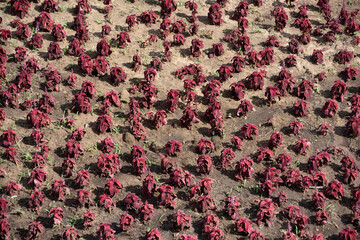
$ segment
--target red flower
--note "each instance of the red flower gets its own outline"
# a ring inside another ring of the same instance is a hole
[[[217,227],[219,224],[219,219],[217,215],[212,213],[206,215],[201,222],[202,224],[203,229],[202,229],[204,233],[208,234],[210,233],[212,229],[217,228]]]
[[[42,34],[37,33],[35,34],[31,37],[29,44],[30,45],[30,49],[42,48],[43,40],[42,36],[40,35]]]
[[[241,150],[242,148],[243,143],[241,139],[239,137],[235,136],[233,136],[231,140],[231,144],[234,146],[232,147],[238,150]]]
[[[41,10],[44,11],[51,13],[57,12],[59,9],[58,5],[59,3],[60,2],[56,2],[53,0],[46,0],[42,3],[41,8]]]
[[[161,10],[161,14],[163,18],[170,17],[172,12],[176,11],[177,7],[175,0],[162,0],[160,4]]]
[[[178,168],[177,167],[177,164],[175,160],[170,159],[170,160],[163,155],[164,154],[159,153],[159,155],[161,158],[161,166],[162,172],[166,173],[170,173],[174,171],[174,169]]]
[[[52,29],[51,36],[52,34],[52,36],[55,40],[56,41],[63,41],[65,39],[66,35],[66,33],[63,26],[60,24],[55,24],[53,28]]]
[[[115,145],[114,141],[111,138],[107,137],[106,138],[102,140],[100,146],[100,150],[104,153],[109,153],[114,149]]]
[[[295,23],[294,21],[296,27],[298,27],[303,34],[308,33],[310,33],[312,29],[312,25],[310,20],[306,17],[301,17],[297,19],[296,18]],[[299,14],[304,14],[304,10],[301,9]]]
[[[308,109],[307,109],[310,104],[310,103],[305,101],[301,99],[294,103],[293,107],[292,108],[293,114],[298,117],[308,116]]]
[[[99,226],[99,228],[96,233],[98,234],[99,239],[104,240],[109,239],[114,240],[114,236],[115,230],[114,231],[111,227],[111,223],[101,223]]]
[[[147,240],[162,240],[161,234],[159,230],[156,228],[154,229],[152,229],[146,233],[144,238]]]
[[[75,158],[75,159],[79,157],[84,154],[84,150],[80,143],[73,139],[71,139],[67,142],[66,147],[66,151],[65,153],[66,157],[71,158]]]
[[[249,140],[253,138],[253,136],[257,136],[259,134],[258,131],[258,127],[253,124],[248,123],[248,124],[243,125],[241,129],[241,132],[244,139]]]
[[[324,105],[322,109],[323,114],[327,117],[332,117],[336,114],[337,110],[338,107],[336,102],[332,100],[328,100]]]
[[[132,216],[126,213],[120,216],[120,230],[122,231],[126,231],[132,228],[132,227],[134,220]]]
[[[183,115],[180,120],[182,124],[186,126],[187,127],[190,131],[193,123],[197,123],[201,120],[198,119],[198,113],[196,109],[191,107],[187,107],[183,112]]]
[[[277,6],[279,7],[275,7],[274,12],[275,17],[275,21],[276,27],[275,25],[275,30],[279,32],[283,30],[287,24],[288,16],[285,11],[284,8],[285,7]]]
[[[13,162],[16,164],[19,162],[19,159],[16,158],[17,153],[18,154],[15,150],[15,148],[6,148],[4,154],[4,158]]]
[[[28,203],[29,206],[32,210],[37,212],[38,215],[40,208],[44,202],[45,200],[45,195],[39,190],[35,187],[34,191],[31,194],[30,199]]]
[[[355,32],[359,31],[359,26],[357,22],[355,21],[354,17],[352,17],[347,21],[346,26],[344,30],[345,33],[351,36],[354,36],[355,34]]]
[[[357,236],[357,231],[348,227],[344,229],[339,232],[339,234],[338,239],[341,240],[355,240]]]
[[[204,195],[199,196],[196,202],[196,204],[195,211],[198,212],[203,213],[209,210],[216,210],[215,202],[214,201],[211,197],[211,196],[206,194]]]
[[[186,215],[183,211],[179,210],[173,216],[173,225],[175,229],[180,229],[181,231],[185,229],[186,228],[190,228],[191,224],[191,217],[190,215]]]
[[[198,162],[197,172],[205,174],[210,174],[208,173],[212,172],[212,164],[213,166],[212,159],[207,155],[202,155],[198,157],[197,164]]]
[[[360,133],[360,118],[354,116],[349,119],[346,125],[346,134],[349,136],[357,137]]]
[[[194,236],[183,234],[179,236],[178,240],[198,240],[197,236]]]
[[[243,57],[239,56],[235,56],[232,58],[232,62],[233,72],[237,73],[242,72],[242,68],[245,67],[246,63],[247,63]],[[232,86],[234,84],[239,84],[242,82],[237,82],[239,83],[234,83],[231,85],[229,86]]]
[[[95,75],[95,76],[99,75],[103,75],[107,72],[109,68],[109,64],[105,57],[103,56],[97,56],[97,58],[93,60],[93,68],[91,74]]]
[[[129,193],[123,200],[124,203],[126,207],[126,210],[130,210],[137,211],[139,210],[142,203],[141,199],[134,193]]]
[[[247,1],[243,0],[245,1],[241,1],[235,9],[235,11],[231,17],[232,19],[237,20],[242,17],[247,17],[248,11],[248,5],[249,5]]]
[[[245,99],[243,100],[242,100],[237,109],[236,114],[236,115],[240,117],[242,116],[246,116],[249,112],[253,110],[254,107],[253,106],[250,102],[249,100]]]
[[[121,105],[121,104],[118,92],[114,90],[111,91],[106,93],[105,94],[105,101],[109,101],[113,106],[120,107]]]
[[[101,177],[102,175],[106,175],[108,174],[111,178],[117,172],[119,172],[122,167],[119,156],[117,154],[113,154],[111,153],[109,154],[100,154],[99,158],[98,159],[97,166],[101,173]]]
[[[150,219],[150,217],[152,217],[154,209],[154,207],[151,203],[150,205],[146,200],[145,203],[142,205],[138,211],[141,219],[144,221],[146,221]]]
[[[220,56],[224,54],[224,50],[222,44],[223,43],[216,43],[212,45],[212,49],[210,50],[209,57],[212,58],[215,56]]]
[[[51,209],[48,214],[52,219],[53,220],[55,225],[57,225],[61,224],[62,220],[64,216],[63,214],[63,210],[60,208],[55,207]]]
[[[176,207],[176,203],[175,199],[177,198],[176,194],[174,192],[174,187],[167,184],[162,184],[158,189],[159,195],[158,197],[159,205],[164,206],[170,208],[174,208]]]
[[[274,186],[273,182],[270,180],[265,180],[265,181],[261,183],[260,188],[261,186],[261,191],[265,197],[270,197],[272,194],[276,189]]]
[[[51,195],[52,195],[57,199],[55,200],[60,200],[65,201],[65,195],[69,195],[70,194],[70,190],[66,187],[66,185],[64,181],[60,179],[61,180],[55,180],[52,185]]]
[[[182,35],[184,34],[182,34],[178,33],[180,34],[175,34],[173,37],[173,42],[172,44],[176,46],[180,46],[184,45],[185,41],[186,43],[186,38]]]
[[[340,73],[346,78],[343,80],[347,81],[352,80],[356,80],[357,76],[358,76],[359,72],[357,68],[353,67],[349,66],[351,67],[347,67]]]
[[[303,80],[299,85],[297,89],[297,93],[298,97],[306,100],[307,99],[311,96],[312,93],[314,88],[314,84],[310,81],[308,80]]]
[[[84,15],[90,13],[92,9],[91,8],[90,3],[89,5],[88,0],[79,0],[74,10],[75,10],[75,14]]]
[[[174,33],[176,34],[179,33],[183,33],[186,29],[186,23],[180,19],[178,20],[177,20],[173,23],[171,25],[169,30]]]
[[[80,56],[84,53],[84,49],[82,47],[81,49],[81,44],[79,39],[75,38],[70,42],[68,49],[68,54],[72,56]]]
[[[344,96],[346,93],[348,89],[346,85],[343,81],[339,80],[336,80],[332,88],[331,89],[332,94],[332,98],[342,102],[344,100]]]
[[[326,198],[323,193],[319,192],[315,192],[312,197],[312,203],[314,204],[315,208],[319,209],[320,208],[324,208],[325,206],[325,202]]]
[[[41,221],[36,222],[35,220],[28,225],[28,229],[26,237],[26,240],[37,239],[41,239],[41,238],[44,233],[44,226],[39,222]]]
[[[330,197],[334,197],[332,198],[338,199],[342,198],[344,195],[344,189],[342,187],[341,183],[338,181],[334,181],[336,180],[332,181],[331,181],[325,191],[327,196]]]
[[[4,240],[9,239],[9,232],[11,228],[10,229],[10,224],[8,222],[6,218],[2,219],[0,219],[0,235]]]
[[[170,173],[170,177],[168,181],[169,184],[173,186],[181,188],[185,186],[190,186],[191,182],[191,179],[195,177],[187,171],[183,171],[182,169],[175,169],[174,171]],[[156,189],[156,185],[151,188]],[[156,184],[156,181],[155,183]]]
[[[252,221],[246,218],[240,218],[236,220],[235,225],[235,230],[240,234],[244,236],[248,236],[253,230],[252,225],[251,227]]]
[[[112,52],[110,44],[108,43],[106,39],[103,39],[99,42],[98,43],[96,49],[100,56],[110,56]]]
[[[299,135],[300,131],[300,129],[304,128],[303,127],[303,124],[297,121],[293,121],[295,122],[291,122],[289,125],[289,130],[290,130],[292,134],[297,135]]]
[[[99,133],[103,133],[107,131],[112,131],[113,125],[111,118],[107,115],[100,115],[97,120],[96,122],[98,130],[101,132]]]
[[[93,226],[95,218],[95,214],[90,210],[88,212],[84,213],[83,222],[83,224],[85,228],[89,228],[89,227]]]
[[[83,187],[88,185],[89,183],[89,178],[90,176],[88,171],[83,169],[80,169],[77,174],[76,178],[75,179],[76,184],[80,187]]]
[[[279,41],[275,35],[270,35],[272,36],[268,36],[268,37],[265,44],[268,47],[281,47],[281,45]]]
[[[121,82],[125,82],[127,76],[123,69],[120,67],[114,66],[116,67],[112,67],[110,71],[110,75],[112,83],[116,86],[119,86]]]
[[[262,65],[269,65],[275,61],[274,58],[274,50],[271,48],[266,48],[264,49],[260,52],[260,54],[261,58],[259,66]]]
[[[152,61],[150,62],[150,66],[157,71],[161,71],[162,69],[162,63],[160,58],[158,57],[153,57]]]
[[[204,46],[203,42],[199,39],[193,39],[191,43],[192,44],[190,48],[190,53],[195,57],[199,57],[201,54],[201,49],[205,47]]]
[[[78,233],[75,228],[70,226],[71,227],[67,227],[64,231],[62,235],[62,239],[66,240],[69,239],[73,239],[75,240],[80,239],[80,235]]]
[[[256,231],[257,230],[252,230],[254,231],[250,232],[249,237],[250,240],[265,240],[265,236],[261,233]],[[262,5],[262,0],[255,0],[259,2],[260,1]]]
[[[143,23],[145,23],[147,27],[151,27],[152,24],[156,24],[155,23],[158,17],[157,13],[156,15],[151,9],[150,11],[146,11],[141,14],[138,18],[138,20],[139,20]]]
[[[224,132],[223,128],[224,126],[224,122],[222,117],[219,117],[215,118],[210,121],[210,125],[211,127],[210,131],[209,131],[211,135],[216,135],[216,134],[222,137]]]
[[[264,83],[264,78],[266,75],[266,71],[264,70],[259,70],[261,71],[256,71],[251,74],[247,76],[246,81],[246,85],[248,89],[258,90],[258,89],[262,90]]]
[[[257,213],[257,222],[260,227],[261,223],[261,222],[265,222],[268,226],[272,224],[270,220],[277,212],[275,212],[275,208],[277,207],[277,204],[275,203],[270,199],[265,199],[259,202],[259,210]]]
[[[0,47],[0,64],[4,64],[4,65],[6,64],[8,59],[6,51],[4,48]]]
[[[321,211],[317,211],[315,221],[317,224],[322,225],[326,224],[329,217],[330,216],[328,212],[324,210],[319,210]]]
[[[281,133],[277,132],[274,132],[271,136],[267,144],[267,146],[271,149],[281,146],[281,145],[283,141],[283,139]]]
[[[87,97],[92,98],[96,95],[96,90],[92,82],[90,81],[85,81],[82,83],[81,90],[80,94],[85,94]]]
[[[75,160],[71,158],[68,158],[64,159],[64,160],[62,164],[62,169],[64,173],[64,176],[67,177],[71,177],[73,175],[73,171],[76,167]]]
[[[92,73],[94,66],[93,62],[90,56],[86,55],[87,54],[82,54],[78,59],[78,65],[84,73],[88,74],[89,76]]]
[[[36,187],[40,187],[43,182],[45,182],[47,177],[46,174],[45,170],[41,169],[35,169],[31,171],[30,180],[28,182],[29,185],[34,185]]]
[[[252,167],[253,161],[250,157],[247,157],[243,158],[236,163],[235,170],[235,178],[239,180],[248,179],[250,179],[252,174],[253,174],[254,170]]]
[[[232,96],[233,97],[237,100],[239,100],[243,98],[244,98],[245,93],[244,88],[245,90],[245,85],[241,82],[236,82],[238,83],[233,83],[230,85]]]
[[[300,141],[299,139],[295,146],[295,151],[297,154],[306,155],[306,151],[307,151],[311,144],[311,143],[306,140],[308,139],[301,139]]]
[[[239,215],[238,211],[239,212],[238,208],[240,207],[240,203],[238,202],[238,198],[235,196],[227,196],[225,202],[225,204],[224,213],[228,216],[235,220],[236,219],[237,219]]]
[[[111,197],[113,197],[117,195],[119,191],[123,189],[123,186],[120,181],[117,180],[113,178],[111,178],[107,180],[105,186],[105,193],[109,195]]]
[[[139,24],[139,23],[136,19],[136,15],[134,14],[130,15],[129,14],[126,18],[126,19],[125,23],[128,24],[128,30],[131,31],[132,31],[134,26],[137,24]]]
[[[9,181],[6,187],[5,191],[7,195],[11,196],[15,195],[22,189],[22,185],[21,184],[17,184],[17,183],[13,181]]]
[[[115,209],[116,205],[112,198],[108,195],[106,194],[102,194],[101,196],[100,194],[99,201],[99,205],[100,207],[104,207],[106,211],[108,211],[110,214],[112,210]]]
[[[91,206],[95,205],[94,204],[89,192],[89,191],[82,189],[77,191],[77,197],[75,201],[78,207]]]
[[[232,161],[235,157],[235,155],[231,149],[232,148],[226,148],[221,151],[220,160],[221,158],[222,169],[226,169],[224,168],[228,165],[231,165]]]
[[[297,62],[296,57],[295,55],[290,55],[284,59],[284,62],[285,66],[289,67],[293,67],[296,66]]]
[[[341,51],[337,53],[335,57],[335,61],[339,63],[340,64],[349,64],[354,56],[354,53],[352,51],[342,50]]]
[[[341,160],[341,169],[339,170],[344,171],[346,171],[348,169],[357,169],[356,163],[355,163],[354,159],[349,156],[344,156]]]
[[[27,0],[10,0],[9,3],[11,7],[11,12],[15,15],[16,15],[21,18],[24,18],[26,14],[27,14],[29,9],[31,5],[29,1]]]
[[[217,3],[213,3],[210,7],[208,13],[208,20],[209,20],[211,24],[220,26],[223,21],[222,18],[222,11],[220,11],[221,7],[221,5]]]
[[[248,21],[245,17],[241,17],[243,18],[239,18],[238,21],[238,28],[240,31],[240,32],[244,34],[249,26],[249,22]]]
[[[312,54],[311,59],[312,60],[314,64],[319,64],[323,62],[324,61],[323,54],[323,50],[314,50]]]
[[[33,23],[33,26],[37,28],[41,31],[48,31],[48,32],[52,30],[54,23],[54,22],[51,17],[49,13],[43,12],[37,17],[36,17]]]
[[[3,41],[1,42],[6,43],[8,39],[9,39],[13,38],[11,36],[11,32],[10,30],[0,29],[0,41]]]
[[[28,56],[27,50],[24,48],[20,46],[19,46],[15,48],[15,54],[14,58],[15,62],[23,62]]]
[[[167,142],[165,146],[167,154],[171,156],[176,156],[178,152],[179,153],[182,153],[182,146],[180,142],[173,140],[171,140]]]

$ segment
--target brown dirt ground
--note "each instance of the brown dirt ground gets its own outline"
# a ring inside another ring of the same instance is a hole
[[[157,130],[147,127],[148,141],[137,142],[129,132],[129,125],[126,120],[129,110],[127,104],[112,109],[114,126],[119,126],[120,132],[99,134],[94,128],[102,95],[111,90],[117,90],[125,101],[129,99],[127,91],[131,85],[143,78],[143,71],[148,65],[152,56],[161,56],[163,49],[161,40],[146,48],[140,48],[140,42],[145,40],[150,33],[159,34],[160,20],[150,28],[140,23],[130,35],[132,42],[126,49],[113,48],[113,54],[107,58],[111,66],[117,65],[123,67],[127,74],[127,82],[117,87],[110,85],[108,73],[102,77],[85,76],[75,67],[78,78],[74,91],[61,83],[60,90],[49,94],[56,99],[56,109],[51,116],[53,124],[43,129],[51,150],[45,168],[49,179],[40,187],[47,197],[38,215],[28,210],[27,205],[32,188],[27,185],[30,160],[25,158],[26,153],[34,154],[35,147],[26,141],[32,130],[26,121],[27,110],[5,108],[7,118],[0,130],[15,129],[20,140],[17,150],[22,153],[22,161],[17,165],[2,159],[0,166],[8,172],[8,176],[0,180],[0,187],[4,190],[9,180],[20,181],[24,187],[16,197],[4,196],[9,202],[8,219],[11,226],[10,239],[23,239],[26,234],[28,224],[35,220],[40,221],[46,229],[43,239],[58,239],[71,220],[83,239],[97,239],[96,232],[100,223],[109,222],[116,231],[115,239],[138,239],[144,236],[147,228],[159,228],[164,239],[175,239],[182,233],[198,235],[199,239],[206,239],[201,233],[200,220],[206,214],[198,214],[187,200],[185,189],[177,189],[177,209],[171,210],[161,207],[151,200],[155,207],[154,216],[146,223],[141,222],[135,213],[135,222],[132,229],[124,233],[118,231],[119,216],[125,212],[121,204],[122,199],[131,191],[141,196],[142,177],[132,174],[131,166],[125,159],[133,144],[139,144],[146,149],[150,168],[163,181],[169,177],[160,173],[158,152],[162,151],[167,141],[176,140],[182,143],[184,150],[176,159],[180,167],[193,173],[198,181],[203,177],[196,172],[197,142],[202,138],[212,138],[217,150],[210,155],[216,160],[223,148],[229,146],[232,135],[237,134],[244,123],[255,123],[259,128],[259,136],[251,141],[244,141],[243,151],[235,151],[236,160],[248,155],[252,156],[258,148],[264,146],[274,130],[282,132],[285,143],[274,152],[275,156],[285,151],[293,157],[292,168],[297,160],[301,169],[305,175],[307,159],[318,150],[322,150],[331,145],[336,145],[355,158],[359,156],[359,139],[352,139],[344,136],[344,127],[350,114],[349,101],[339,102],[338,114],[326,120],[334,129],[326,136],[320,136],[316,128],[324,122],[320,109],[330,97],[330,89],[334,81],[340,79],[338,73],[345,67],[333,61],[334,54],[345,48],[358,54],[351,64],[359,66],[359,48],[350,44],[351,37],[343,35],[333,44],[324,44],[315,36],[307,46],[302,45],[303,53],[299,54],[297,67],[291,69],[298,84],[304,78],[313,80],[321,70],[328,71],[328,80],[314,85],[320,90],[310,97],[310,115],[301,119],[304,125],[303,136],[312,143],[306,156],[295,155],[292,147],[300,137],[289,135],[286,130],[288,124],[297,119],[288,111],[297,97],[287,96],[271,106],[266,105],[264,96],[265,88],[273,84],[270,80],[280,72],[280,62],[287,54],[286,46],[293,35],[299,35],[299,30],[288,24],[283,32],[278,33],[273,30],[274,22],[271,12],[275,6],[282,5],[279,1],[268,0],[260,9],[250,4],[248,19],[253,24],[248,30],[252,45],[259,51],[268,35],[276,34],[284,48],[274,48],[276,62],[264,68],[267,72],[263,91],[246,91],[245,98],[251,100],[256,109],[245,118],[237,118],[235,112],[239,102],[229,97],[229,84],[243,79],[255,70],[250,65],[222,85],[219,99],[225,119],[225,133],[223,138],[208,135],[210,125],[205,121],[195,124],[191,130],[178,126],[182,111],[180,107],[173,113],[168,113],[168,124]],[[77,169],[90,168],[90,185],[86,187],[95,199],[102,193],[106,178],[98,176],[96,164],[100,150],[90,148],[108,136],[113,139],[122,153],[123,169],[114,176],[123,183],[125,189],[116,197],[117,207],[110,215],[96,205],[89,208],[96,214],[95,226],[87,230],[81,227],[82,216],[88,209],[78,209],[73,205],[76,195],[75,176],[64,180],[71,191],[65,202],[55,201],[48,194],[54,180],[61,178],[61,167],[66,143],[71,130],[56,125],[56,121],[64,116],[68,118],[75,118],[75,128],[82,127],[88,132],[81,144],[87,152],[77,161]],[[228,44],[224,43],[225,54],[211,59],[204,53],[198,58],[189,57],[189,49],[192,38],[200,38],[208,50],[213,43],[223,42],[224,32],[236,28],[238,24],[229,18],[239,1],[230,1],[224,10],[222,26],[211,26],[207,19],[208,8],[213,1],[198,1],[200,26],[198,36],[187,36],[185,46],[172,48],[174,56],[171,62],[164,64],[164,69],[158,73],[155,84],[159,91],[155,107],[149,111],[165,108],[164,103],[169,89],[183,89],[183,82],[174,76],[175,70],[189,63],[200,63],[209,79],[214,79],[216,70],[223,64],[228,63],[236,53]],[[222,214],[226,193],[230,191],[241,199],[240,216],[256,221],[257,201],[263,197],[255,191],[259,174],[267,164],[254,163],[256,175],[244,185],[234,179],[234,170],[220,171],[216,168],[210,175],[215,181],[212,195],[218,208],[215,213],[221,218],[219,228],[223,230],[228,240],[241,238],[233,230],[234,222]],[[326,203],[331,214],[328,224],[319,226],[312,223],[308,225],[309,233],[320,232],[330,239],[335,239],[339,231],[347,226],[360,230],[350,223],[351,205],[351,190],[360,184],[358,178],[352,185],[343,184],[346,196],[340,201],[328,199]],[[160,8],[155,1],[138,1],[134,4],[121,0],[114,0],[114,9],[110,15],[112,31],[108,39],[116,37],[118,30],[126,27],[125,19],[128,14],[138,14],[151,8],[160,15]],[[94,82],[99,98],[92,99],[94,114],[77,114],[68,110],[74,94],[78,92],[84,79]],[[101,38],[100,33],[103,23],[102,2],[91,0],[92,11],[87,17],[91,39],[84,46],[89,56],[96,57],[96,44]],[[64,80],[69,74],[69,67],[77,65],[77,58],[66,55],[59,60],[47,61],[46,57],[47,47],[52,39],[50,33],[43,33],[44,43],[43,48],[29,54],[38,59],[42,69],[49,63],[54,65],[61,73]],[[314,188],[300,193],[282,185],[278,190],[285,191],[289,199],[285,206],[292,204],[304,208],[305,214],[313,219],[315,212],[310,203]],[[168,219],[176,210],[183,210],[192,216],[193,223],[190,229],[179,232],[170,229]],[[279,215],[274,218],[272,227],[252,225],[270,239],[280,239],[287,228],[287,222]],[[75,5],[75,1],[59,1],[64,11],[50,14],[55,22],[71,25],[73,17],[71,10]],[[21,101],[28,97],[38,99],[44,92],[44,77],[39,73],[33,76],[34,81],[32,90],[21,95]],[[327,175],[328,181],[340,179],[340,156],[332,156],[332,163],[322,169]],[[65,217],[59,229],[54,229],[46,211],[54,206],[63,208]],[[316,7],[316,1],[307,1],[309,17],[314,26],[324,22]],[[324,52],[325,60],[323,64],[315,65],[308,61],[313,49],[328,49]],[[138,51],[144,63],[140,72],[134,72],[128,67],[132,57]],[[39,13],[39,4],[32,3],[30,12],[22,21],[30,24]],[[16,76],[20,64],[9,61],[6,65],[10,82]],[[199,113],[201,118],[207,107],[203,102],[201,86],[196,89]],[[11,55],[17,45],[25,44],[14,37],[3,47]],[[179,0],[179,5],[175,18],[185,19],[191,14]],[[2,28],[12,29],[9,24],[15,17],[2,11]],[[59,43],[65,49],[75,33],[70,27],[66,27],[67,40]],[[347,82],[349,88],[346,99],[357,91],[358,81]],[[337,16],[343,1],[332,0],[333,16]],[[290,24],[295,20],[292,14],[298,9],[286,7]],[[360,7],[360,2],[355,1],[348,9],[352,10]],[[272,117],[274,124],[273,128],[265,124]],[[212,40],[207,37],[209,31],[214,31]],[[0,8],[4,8],[7,3],[1,2]],[[283,206],[276,210],[282,211]]]

